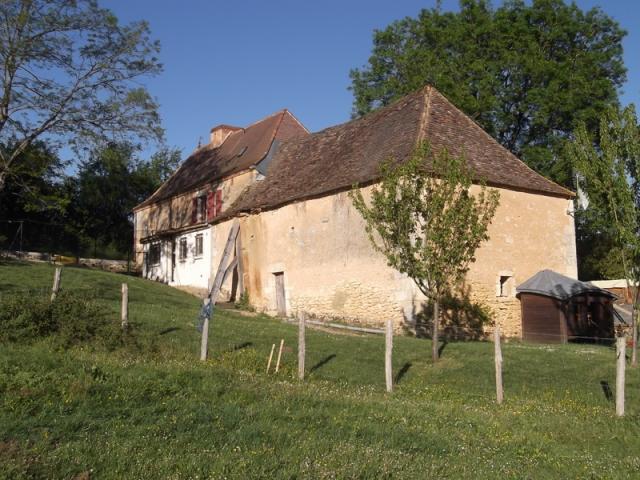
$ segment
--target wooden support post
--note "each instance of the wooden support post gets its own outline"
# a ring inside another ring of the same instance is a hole
[[[385,336],[385,370],[386,388],[387,392],[392,392],[393,388],[392,369],[392,360],[393,338],[393,322],[391,319],[387,319],[386,323]]]
[[[60,287],[61,275],[61,267],[56,267],[55,270],[53,283],[51,295],[51,301],[52,303],[55,299],[58,293]]]
[[[123,329],[128,327],[128,283],[122,283],[121,290],[121,325]]]
[[[277,361],[275,371],[276,374],[279,370],[282,352],[283,351],[284,339],[281,339]]]
[[[213,308],[216,302],[226,274],[227,274],[227,263],[234,247],[239,230],[239,223],[236,219],[231,228],[223,253],[216,275],[209,294],[209,301],[211,304],[211,317],[213,314]],[[209,318],[205,318],[203,324],[201,342],[201,347],[200,360],[207,360],[208,354]]]
[[[306,348],[305,341],[305,328],[306,316],[304,312],[299,315],[298,350],[298,376],[300,380],[304,380],[305,372],[305,352]]]
[[[502,373],[502,357],[501,346],[500,329],[498,325],[496,325],[494,331],[494,346],[495,368],[496,390],[497,403],[500,404],[503,402],[503,398],[504,394],[503,390]]]
[[[271,365],[274,352],[275,348],[275,344],[273,344],[271,350],[268,362],[266,373],[268,374],[270,369],[270,365]]]
[[[235,255],[237,262],[237,269],[238,281],[237,294],[239,299],[244,293],[244,267],[242,257],[242,251],[241,236],[242,235],[238,234],[236,239],[235,248]]]
[[[620,417],[624,416],[625,406],[625,377],[626,355],[626,338],[624,335],[617,338],[616,343],[617,358],[616,379],[616,415]]]

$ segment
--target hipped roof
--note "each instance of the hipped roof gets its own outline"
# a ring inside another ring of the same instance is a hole
[[[434,153],[445,150],[454,155],[464,155],[477,178],[490,185],[568,198],[574,197],[573,193],[535,172],[486,133],[482,128],[454,106],[433,87],[428,86],[364,117],[305,136],[298,137],[280,144],[267,170],[265,179],[251,185],[217,221],[242,213],[278,207],[291,202],[325,195],[350,188],[354,184],[367,184],[379,180],[381,163],[389,157],[399,162],[407,160],[418,143],[424,141],[429,143]]]
[[[563,301],[575,296],[589,293],[606,296],[612,298],[616,298],[614,295],[589,283],[583,282],[560,274],[551,270],[542,270],[516,288],[517,296],[523,293],[530,293],[542,295],[554,298]]]

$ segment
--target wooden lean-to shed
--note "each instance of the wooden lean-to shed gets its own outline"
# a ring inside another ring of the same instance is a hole
[[[516,291],[521,303],[522,335],[524,340],[549,343],[565,343],[570,340],[587,340],[608,339],[614,337],[613,302],[616,297],[611,293],[588,283],[575,280],[550,270],[542,270],[517,287]]]

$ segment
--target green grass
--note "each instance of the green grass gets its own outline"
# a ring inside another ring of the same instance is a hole
[[[640,386],[638,370],[627,370],[627,417],[616,419],[613,403],[604,396],[601,381],[615,386],[615,355],[611,347],[587,345],[539,346],[511,343],[503,345],[505,402],[501,407],[494,404],[493,345],[487,342],[449,343],[436,367],[429,360],[429,341],[397,336],[394,345],[394,374],[404,372],[391,396],[384,391],[383,338],[379,336],[350,336],[307,330],[308,380],[302,383],[295,380],[297,327],[264,316],[250,317],[218,311],[212,323],[210,361],[198,362],[199,335],[194,326],[199,306],[197,299],[166,286],[136,278],[66,267],[62,279],[63,288],[94,290],[116,322],[118,317],[120,282],[129,282],[130,316],[140,346],[110,352],[86,345],[62,351],[46,339],[32,344],[0,344],[0,478],[71,478],[88,474],[95,478],[640,478]],[[17,289],[48,289],[54,270],[46,264],[0,263],[0,296]],[[264,373],[271,345],[285,338],[284,368],[276,375]]]

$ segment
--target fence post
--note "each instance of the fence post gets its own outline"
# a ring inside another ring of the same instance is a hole
[[[128,283],[122,283],[121,290],[122,297],[121,302],[121,325],[123,329],[128,327]]]
[[[626,355],[626,338],[624,335],[616,338],[616,344],[617,357],[616,380],[616,415],[620,417],[624,416],[625,404],[625,377]]]
[[[268,361],[266,373],[268,374],[270,369],[275,348],[275,344],[272,345],[272,346],[270,355]]]
[[[500,329],[498,325],[496,325],[494,331],[494,346],[495,368],[496,390],[497,403],[500,404],[503,402],[503,398],[504,392],[503,393],[502,370],[502,357],[501,346]]]
[[[275,371],[276,374],[279,371],[281,358],[282,352],[283,351],[284,339],[281,339],[277,361]]]
[[[386,388],[387,392],[392,392],[393,388],[392,369],[392,360],[393,338],[393,322],[391,319],[387,319],[386,323],[385,336],[385,370]]]
[[[298,376],[300,380],[304,380],[305,372],[305,352],[306,348],[305,341],[305,326],[306,316],[304,312],[299,315],[298,353]]]
[[[51,295],[51,301],[52,303],[55,299],[59,290],[61,278],[61,267],[56,267],[55,270],[53,283]]]

